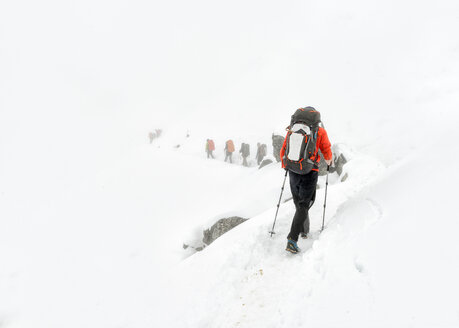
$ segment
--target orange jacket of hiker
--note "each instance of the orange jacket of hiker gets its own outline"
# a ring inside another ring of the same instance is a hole
[[[215,150],[215,145],[213,140],[209,140],[208,143],[208,150],[211,151]]]
[[[228,140],[226,143],[226,150],[231,153],[233,153],[235,150],[234,144],[232,140]]]
[[[319,127],[317,138],[316,147],[316,149],[313,155],[310,159],[316,158],[315,157],[319,149],[322,153],[324,155],[324,159],[328,160],[332,160],[332,157],[331,144],[328,137],[327,133],[325,129],[321,127]],[[287,135],[283,143],[280,153],[280,155],[282,163],[282,167],[285,168],[284,159],[285,151],[286,149]],[[319,152],[317,159],[317,163],[319,163],[321,158]],[[311,170],[318,171],[316,167]]]

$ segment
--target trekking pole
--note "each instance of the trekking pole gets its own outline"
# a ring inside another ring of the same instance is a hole
[[[280,193],[279,201],[277,205],[277,208],[274,221],[273,223],[272,230],[269,232],[271,236],[271,238],[274,233],[275,235],[274,229],[278,213],[282,196],[286,179],[287,177],[288,172],[286,169],[286,171],[283,183],[281,190],[281,195]]]
[[[330,169],[330,164],[329,166],[328,164],[327,169],[326,185],[325,192],[324,206],[323,215],[323,221],[321,231],[321,233],[324,229],[324,221],[325,217],[326,201],[327,196],[328,182],[328,176]]]

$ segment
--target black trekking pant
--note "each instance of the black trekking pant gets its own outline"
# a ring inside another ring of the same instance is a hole
[[[249,167],[248,166],[247,157],[244,157],[243,155],[243,166]]]
[[[309,231],[309,216],[308,212],[315,199],[316,188],[318,177],[318,171],[312,171],[306,175],[302,175],[289,171],[290,186],[296,210],[292,223],[290,232],[287,238],[297,241],[300,233],[303,232],[307,234]]]
[[[257,156],[257,164],[260,165],[260,164],[263,160],[264,156],[260,155],[261,156]]]
[[[226,151],[225,162],[226,162],[228,158],[229,160],[229,162],[232,163],[232,152],[230,152]]]

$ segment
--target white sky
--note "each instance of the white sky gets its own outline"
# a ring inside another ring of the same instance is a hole
[[[382,120],[387,120],[387,111],[412,115],[418,109],[415,104],[426,97],[438,98],[457,87],[459,41],[455,35],[458,11],[454,0],[428,1],[388,1],[378,3],[361,0],[350,0],[344,10],[337,1],[209,1],[120,1],[3,1],[0,5],[0,97],[2,146],[10,151],[34,143],[35,148],[43,146],[39,153],[51,155],[70,149],[68,153],[98,159],[145,141],[148,129],[172,125],[208,131],[209,135],[253,133],[255,124],[258,133],[268,134],[285,126],[293,110],[300,106],[311,105],[322,111],[323,117],[336,141],[350,136],[349,130],[364,129],[358,134],[368,142],[373,141]]]

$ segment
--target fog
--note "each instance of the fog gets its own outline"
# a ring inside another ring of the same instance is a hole
[[[90,181],[129,155],[132,150],[147,143],[147,133],[153,129],[162,128],[170,139],[188,132],[204,141],[206,137],[219,138],[269,137],[274,132],[282,135],[293,111],[300,106],[313,106],[319,109],[333,143],[345,143],[369,152],[388,165],[395,163],[401,154],[421,145],[416,138],[432,126],[453,125],[459,120],[453,113],[458,102],[459,42],[454,34],[458,11],[455,1],[443,0],[432,6],[431,2],[393,1],[372,4],[362,0],[349,1],[344,7],[336,0],[324,2],[312,1],[231,1],[52,1],[3,1],[0,5],[0,174],[4,190],[28,193],[35,198],[46,190],[69,190],[82,180]],[[399,134],[401,139],[395,145],[386,134]]]
[[[393,112],[414,114],[416,101],[424,97],[434,97],[445,91],[435,88],[441,73],[451,70],[451,61],[458,52],[459,44],[451,38],[455,14],[453,1],[443,1],[429,10],[430,2],[392,1],[378,5],[356,0],[349,3],[346,11],[335,9],[335,2],[291,1],[287,4],[276,1],[192,1],[153,2],[149,1],[7,1],[1,3],[1,77],[2,147],[6,160],[19,156],[19,147],[31,146],[26,157],[72,158],[66,166],[83,157],[103,166],[134,145],[144,142],[148,131],[156,127],[205,131],[209,134],[249,133],[257,125],[257,131],[268,134],[285,126],[292,111],[297,107],[311,105],[322,111],[324,119],[342,139],[351,130],[360,130],[358,139],[369,133],[367,143],[375,138],[374,126],[351,126],[358,116],[359,123],[376,115],[384,119]],[[449,75],[457,73],[457,64]]]
[[[171,171],[160,153],[143,152],[148,142],[148,132],[160,127],[164,132],[163,146],[170,150],[175,138],[182,139],[187,131],[194,137],[190,152],[194,156],[202,139],[202,156],[206,137],[211,137],[220,142],[229,138],[269,139],[272,133],[283,134],[294,110],[305,105],[318,108],[333,143],[345,143],[389,167],[417,148],[435,149],[435,145],[420,142],[420,138],[443,129],[455,129],[458,123],[457,106],[459,102],[459,41],[457,37],[459,7],[456,0],[425,1],[391,0],[380,2],[361,0],[299,1],[219,1],[74,0],[57,1],[7,0],[0,3],[0,217],[10,219],[2,221],[3,238],[37,238],[21,246],[33,249],[42,239],[35,231],[54,237],[57,232],[65,232],[56,242],[66,242],[70,249],[80,242],[78,232],[91,239],[97,249],[110,215],[119,215],[114,231],[126,231],[136,245],[150,256],[163,250],[165,237],[159,236],[150,246],[150,231],[162,232],[170,222],[159,217],[172,207],[170,216],[184,220],[189,211],[198,219],[200,203],[197,196],[177,206],[174,193],[178,191],[167,175],[184,184],[188,195],[194,191],[187,179]],[[194,183],[198,184],[208,168],[197,162],[193,166]],[[113,252],[124,251],[115,235],[106,243],[116,246]],[[82,264],[93,249],[89,243],[86,250],[78,255]],[[161,258],[145,267],[162,266],[167,260]],[[222,167],[210,166],[217,181]],[[204,192],[216,187],[208,181]],[[34,252],[24,252],[27,256],[34,257]],[[145,301],[139,308],[153,304]],[[124,267],[122,260],[115,266]]]

